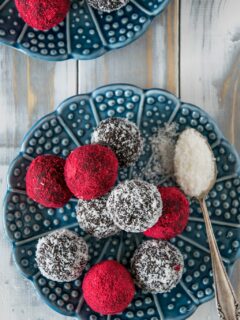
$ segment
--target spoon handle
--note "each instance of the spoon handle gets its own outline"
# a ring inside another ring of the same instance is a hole
[[[222,261],[216,241],[213,230],[211,222],[206,204],[205,199],[198,199],[203,213],[210,250],[212,263],[213,275],[215,287],[215,295],[218,313],[221,320],[240,320],[240,307],[229,279]]]

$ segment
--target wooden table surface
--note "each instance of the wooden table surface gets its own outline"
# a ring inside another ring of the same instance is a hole
[[[6,185],[6,174],[9,163],[17,154],[22,137],[37,119],[54,109],[62,100],[74,94],[88,92],[99,86],[110,83],[125,82],[148,88],[153,87],[159,87],[171,91],[177,95],[184,101],[193,103],[203,108],[213,116],[226,136],[236,147],[240,152],[240,0],[172,0],[170,4],[160,17],[156,18],[148,31],[143,37],[127,47],[108,54],[94,61],[71,61],[51,63],[34,60],[10,48],[0,46],[0,114],[2,120],[0,126],[0,177],[1,193],[0,197],[4,196]],[[2,219],[0,219],[0,319],[17,320],[59,320],[68,318],[55,313],[42,303],[35,293],[30,283],[19,275],[14,265],[9,244],[3,234]],[[218,319],[213,301],[200,307],[190,319],[194,320],[198,319],[213,320]],[[237,263],[232,278],[239,297],[240,295],[240,263]]]

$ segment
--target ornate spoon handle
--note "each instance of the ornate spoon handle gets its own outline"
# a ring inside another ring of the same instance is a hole
[[[213,275],[215,287],[215,293],[218,312],[219,316],[221,320],[240,320],[240,307],[229,279],[222,261],[216,241],[213,231],[207,208],[206,203],[204,198],[198,199],[203,213],[204,220],[205,222],[207,235],[210,249],[212,262]]]

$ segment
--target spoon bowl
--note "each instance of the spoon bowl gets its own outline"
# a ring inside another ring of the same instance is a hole
[[[194,149],[191,148],[191,139],[199,139],[199,142],[202,143],[207,151],[203,156],[208,156],[212,158],[204,159],[207,161],[212,160],[213,170],[211,177],[205,187],[200,193],[195,195],[195,197],[199,203],[203,214],[210,251],[211,256],[213,273],[215,288],[215,296],[219,318],[222,320],[240,320],[240,305],[237,299],[227,274],[217,245],[207,207],[205,199],[217,180],[217,171],[216,162],[212,150],[205,137],[202,136],[199,132],[194,129],[187,129],[180,134],[180,135],[176,145],[174,161],[174,168],[177,180],[177,181],[186,193],[186,190],[190,190],[190,194],[186,194],[191,197],[194,192],[191,188],[186,188],[186,184],[182,185],[187,181],[180,175],[184,173],[178,166],[182,160],[177,158],[186,152],[185,151],[190,148],[191,153],[189,157],[197,162],[197,158],[194,159]],[[187,163],[187,167],[191,168],[191,163]],[[184,149],[184,142],[185,142],[186,150],[181,150]],[[204,178],[205,172],[201,172]]]

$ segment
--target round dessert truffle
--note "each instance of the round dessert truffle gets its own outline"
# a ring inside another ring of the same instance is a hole
[[[107,208],[112,217],[114,222],[119,228],[128,232],[142,232],[153,226],[158,220],[162,213],[162,201],[161,196],[158,190],[155,186],[144,181],[138,180],[127,180],[116,187],[111,193],[108,199],[107,204]]]
[[[121,312],[128,307],[133,298],[135,293],[135,289],[133,280],[130,274],[125,267],[116,261],[112,260],[107,260],[93,266],[84,277],[82,288],[84,298],[89,307],[96,312],[106,315],[116,314]]]
[[[161,195],[163,203],[163,210],[161,216],[155,225],[144,232],[146,236],[158,239],[163,239],[167,240],[176,236],[177,235],[182,233],[186,226],[188,221],[189,213],[189,202],[184,194],[178,188],[174,187],[157,187]]]
[[[178,283],[182,276],[184,266],[183,257],[179,250],[174,246],[167,241],[159,240],[149,240],[142,243],[136,250],[131,260],[131,270],[136,284],[141,288],[149,292],[156,293],[160,293],[167,292],[174,288]]]
[[[119,232],[120,230],[114,223],[106,207],[107,200],[107,195],[97,199],[89,200],[90,201],[79,199],[78,204],[76,212],[76,216],[79,223],[80,227],[88,233],[98,238],[103,238],[108,237],[115,234]]]
[[[69,188],[76,197],[86,200],[89,200],[100,197],[108,193],[115,183],[118,175],[118,161],[113,151],[108,147],[96,144],[88,145],[82,146],[72,151],[66,161],[64,173],[66,182]]]
[[[84,239],[80,237],[76,234],[66,229],[61,229],[63,230],[55,231],[44,237],[38,241],[36,253],[36,261],[39,269],[43,276],[51,280],[61,282],[68,281],[72,281],[76,279],[80,276],[86,265],[89,259],[88,254],[88,248],[87,244]]]
[[[26,175],[26,189],[27,195],[35,201],[42,205],[46,207],[53,208],[58,208],[64,206],[69,200],[72,195],[65,182],[64,176],[64,172],[65,160],[59,157],[52,155],[41,155],[34,159],[31,163]]]
[[[135,124],[131,122],[126,119],[120,118],[108,118],[105,120],[101,121],[98,127],[94,131],[92,137],[92,143],[98,143],[109,147],[115,152],[119,162],[119,166],[123,167],[129,166],[137,160],[140,155],[143,146],[143,142],[139,130]]]
[[[21,17],[27,24],[33,28],[40,30],[47,30],[59,24],[65,18],[70,7],[70,1],[68,0],[15,0],[16,7]]]
[[[108,13],[119,9],[124,6],[130,1],[128,0],[88,0],[88,2],[92,7],[96,9],[104,12],[108,12]]]

